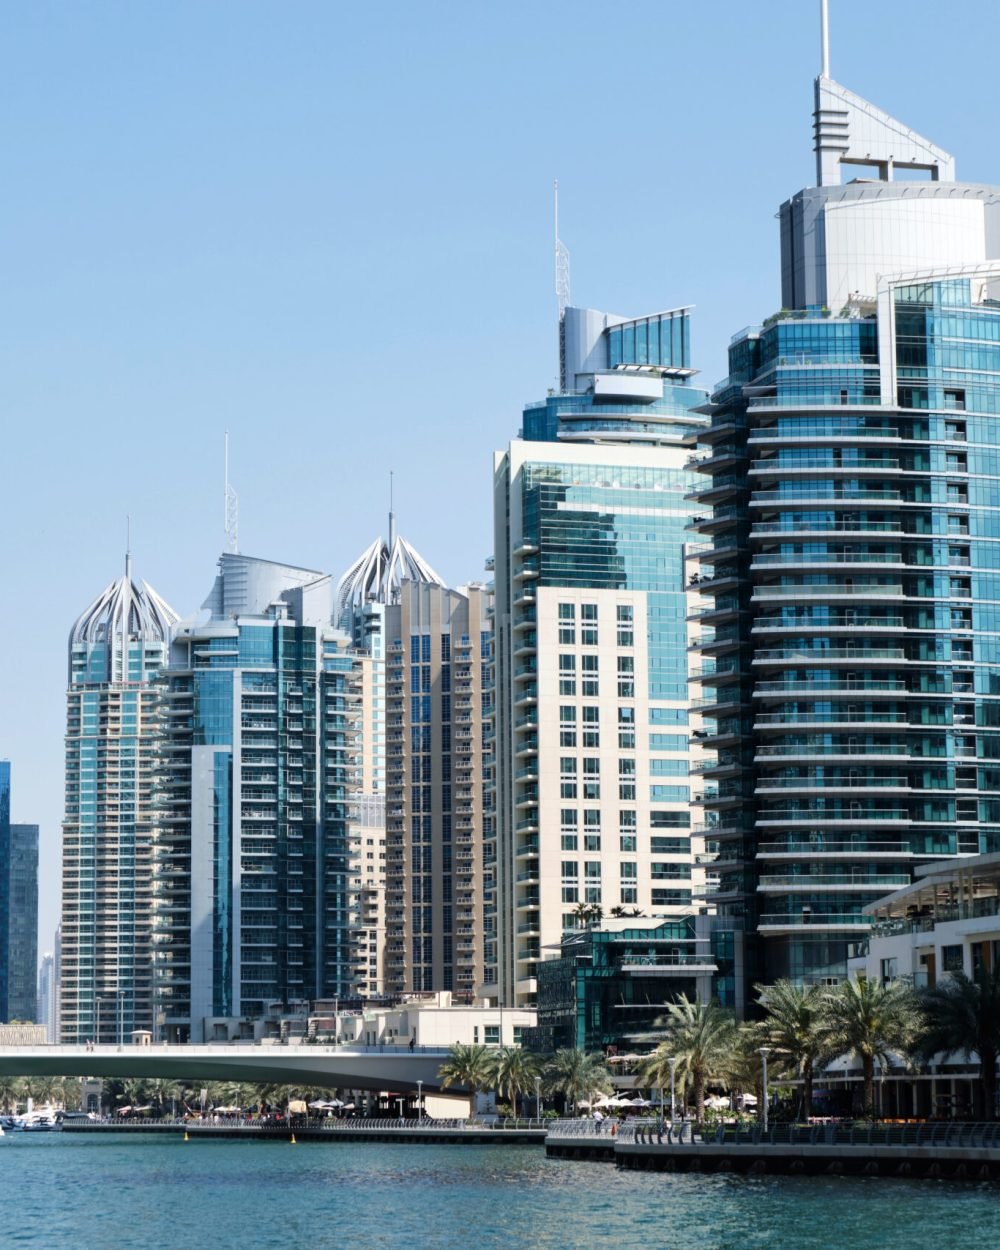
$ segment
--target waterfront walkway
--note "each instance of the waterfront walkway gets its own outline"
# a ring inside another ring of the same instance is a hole
[[[552,1126],[546,1140],[547,1155],[613,1161],[621,1168],[669,1171],[719,1171],[757,1173],[852,1174],[986,1180],[1000,1180],[1000,1123],[951,1123],[836,1125],[774,1125],[768,1132],[724,1126],[711,1133],[697,1134],[690,1123],[674,1125],[648,1119],[627,1121],[620,1126],[586,1120],[560,1121]]]
[[[64,1125],[63,1132],[97,1135],[121,1133],[136,1134],[148,1133],[182,1135],[188,1140],[217,1139],[342,1142],[363,1141],[480,1144],[544,1144],[547,1128],[540,1120],[499,1120],[493,1123],[448,1119],[401,1120],[397,1117],[376,1119],[354,1118],[347,1119],[294,1117],[289,1119],[212,1116],[205,1119],[168,1121],[146,1120],[71,1121]]]

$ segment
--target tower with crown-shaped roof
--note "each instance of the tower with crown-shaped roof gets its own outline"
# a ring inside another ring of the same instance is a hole
[[[170,632],[178,616],[148,583],[133,578],[129,554],[124,576],[111,583],[76,620],[69,637],[63,860],[61,1041],[126,1041],[134,1029],[152,1029],[152,990],[150,953],[152,798],[157,708],[154,680],[167,659]]]

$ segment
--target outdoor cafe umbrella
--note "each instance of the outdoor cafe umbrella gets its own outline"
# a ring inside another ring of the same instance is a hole
[[[304,1100],[298,1099],[289,1100],[288,1107],[288,1112],[292,1114],[305,1114],[308,1110],[307,1105]]]

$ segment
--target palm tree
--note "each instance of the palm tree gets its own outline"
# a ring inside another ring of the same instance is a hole
[[[545,1069],[546,1091],[562,1094],[574,1110],[583,1096],[595,1092],[610,1092],[612,1088],[610,1074],[601,1054],[590,1053],[578,1048],[562,1048],[557,1051]]]
[[[908,1054],[921,1031],[922,1015],[911,986],[899,981],[883,984],[875,979],[849,979],[822,995],[823,1037],[830,1054],[857,1055],[861,1059],[863,1074],[863,1113],[868,1119],[874,1116],[874,1066],[877,1059],[883,1068],[887,1067],[891,1053]]]
[[[770,1046],[776,1054],[792,1064],[802,1082],[801,1115],[808,1120],[812,1112],[812,1097],[815,1070],[829,1054],[823,1023],[823,1007],[822,992],[818,986],[802,988],[787,980],[781,980],[769,987],[757,986],[758,1004],[767,1012],[762,1023],[763,1035],[760,1044]]]
[[[450,1048],[448,1060],[438,1069],[443,1089],[456,1085],[468,1087],[471,1093],[472,1113],[475,1116],[478,1093],[489,1085],[494,1078],[495,1066],[494,1053],[485,1046],[456,1044]]]
[[[926,1031],[921,1040],[921,1052],[928,1059],[938,1053],[949,1055],[961,1052],[968,1059],[974,1051],[979,1060],[979,1091],[982,1102],[979,1117],[991,1121],[996,1117],[997,1061],[1000,1051],[1000,964],[996,964],[991,971],[981,967],[973,979],[961,972],[952,973],[934,987],[925,990],[918,996],[926,1018]]]
[[[8,1112],[17,1107],[20,1090],[18,1079],[10,1076],[1,1076],[0,1081],[0,1110]]]
[[[502,1047],[496,1054],[494,1078],[496,1082],[498,1091],[506,1095],[510,1100],[513,1116],[517,1116],[517,1098],[519,1093],[526,1091],[541,1072],[542,1062],[540,1057],[524,1050],[520,1047]]]
[[[676,1002],[668,1005],[666,1016],[656,1021],[656,1026],[666,1029],[666,1038],[639,1069],[643,1079],[662,1090],[669,1081],[669,1058],[676,1058],[676,1073],[685,1083],[689,1080],[693,1088],[698,1120],[703,1120],[706,1082],[715,1077],[724,1077],[731,1062],[737,1035],[737,1026],[733,1013],[715,1002],[703,1003],[699,1000],[692,1001],[682,994]]]

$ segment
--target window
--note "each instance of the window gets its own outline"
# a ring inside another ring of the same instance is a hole
[[[566,621],[572,622],[575,621],[576,615],[575,605],[571,603],[560,603],[558,606],[558,618],[561,622]]]
[[[617,661],[618,667],[618,698],[633,698],[635,689],[634,676],[634,660],[632,656],[619,656]]]
[[[583,761],[583,774],[584,778],[583,795],[584,800],[596,800],[600,798],[600,785],[599,781],[600,769],[600,762],[599,757],[586,757]]]
[[[579,873],[578,864],[574,861],[562,861],[561,866],[561,872],[563,880],[574,880],[578,879]]]
[[[575,809],[561,809],[561,825],[564,830],[571,829],[575,830],[578,823],[578,817]]]
[[[574,903],[578,902],[578,887],[564,885],[562,888],[562,894],[561,901],[565,904]]]
[[[595,706],[587,706],[582,709],[583,731],[582,746],[587,749],[599,749],[600,745],[599,720],[599,708]]]
[[[633,609],[631,605],[618,605],[616,610],[617,624],[617,646],[622,647],[630,647],[634,646],[633,617]]]
[[[560,626],[558,633],[559,645],[575,645],[576,641],[576,632],[574,627],[570,626]]]
[[[620,864],[620,876],[622,880],[637,880],[637,864],[634,862],[624,862]]]
[[[561,833],[561,850],[565,852],[576,852],[578,848],[578,839],[577,834]]]
[[[583,604],[581,607],[581,621],[596,623],[598,619],[598,604]]]
[[[943,972],[962,972],[964,967],[963,956],[963,948],[962,944],[944,946],[941,948],[942,968]]]
[[[636,904],[638,901],[638,891],[636,886],[630,885],[622,885],[620,892],[620,902],[623,904]]]
[[[575,679],[569,678],[560,678],[559,685],[559,693],[561,697],[575,697],[576,693],[576,683]]]
[[[570,653],[560,653],[559,658],[559,669],[560,673],[573,674],[576,670],[576,658],[574,654]]]
[[[601,816],[600,809],[584,809],[584,825],[585,829],[594,830],[600,830],[601,824]]]
[[[636,853],[637,849],[637,836],[630,834],[622,834],[620,837],[620,851],[624,853]]]
[[[601,836],[599,833],[595,834],[591,833],[585,833],[584,838],[584,852],[601,852]]]
[[[499,1025],[484,1025],[484,1043],[487,1045],[499,1045],[500,1041],[500,1030]]]
[[[583,626],[581,629],[581,643],[585,646],[595,646],[599,645],[598,630],[596,626]]]

